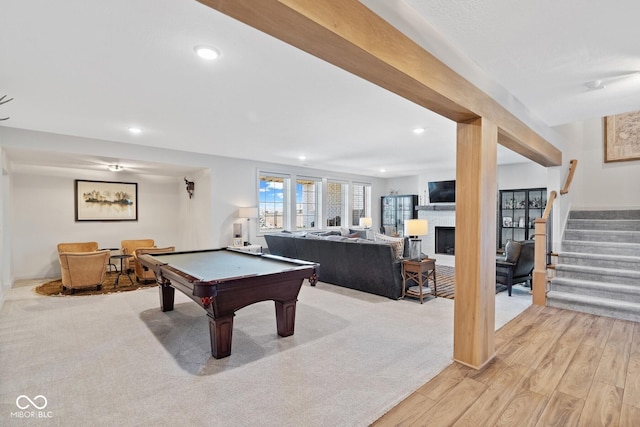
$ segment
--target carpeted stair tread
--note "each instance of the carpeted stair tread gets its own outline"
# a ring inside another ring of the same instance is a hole
[[[603,254],[599,254],[576,252],[560,252],[558,255],[558,264],[571,265],[586,265],[605,268],[620,268],[626,270],[631,270],[640,271],[640,256],[626,255]]]
[[[640,280],[640,271],[620,269],[618,268],[608,268],[585,266],[580,265],[562,264],[558,263],[556,266],[556,271],[577,272],[599,275],[608,275],[615,276],[636,278]]]
[[[640,303],[640,284],[636,285],[630,284],[622,284],[598,281],[594,281],[564,277],[554,277],[551,282],[553,291],[564,293],[575,293],[587,296],[592,296],[604,298],[634,302]]]
[[[640,271],[618,269],[612,268],[593,267],[578,265],[560,264],[556,264],[556,277],[566,277],[584,280],[599,280],[607,282],[635,285],[640,285]]]
[[[569,219],[607,219],[611,220],[626,219],[640,219],[640,210],[635,209],[623,210],[611,209],[613,210],[572,210],[569,214]]]
[[[640,231],[629,231],[607,230],[585,230],[567,229],[565,232],[565,239],[568,240],[594,241],[603,242],[619,242],[640,244]]]
[[[573,240],[564,238],[562,242],[562,251],[566,252],[597,253],[602,254],[617,255],[640,256],[640,243],[618,242],[601,242],[595,241]]]
[[[568,219],[566,229],[569,230],[607,230],[630,231],[640,231],[640,219],[630,219],[610,220],[600,219]]]
[[[547,305],[553,307],[566,309],[627,320],[634,321],[640,321],[640,303],[596,297],[597,296],[584,295],[554,291],[547,292]]]

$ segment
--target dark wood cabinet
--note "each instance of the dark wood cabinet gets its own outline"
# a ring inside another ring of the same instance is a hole
[[[418,201],[418,195],[398,195],[396,196],[381,196],[381,223],[383,227],[394,227],[398,235],[402,235],[404,230],[404,221],[407,219],[417,219],[417,213],[416,208]]]
[[[508,240],[515,240],[519,241],[526,240],[533,238],[535,231],[534,219],[542,217],[547,201],[547,192],[545,188],[532,188],[534,189],[499,190],[498,211],[498,248],[504,248]]]

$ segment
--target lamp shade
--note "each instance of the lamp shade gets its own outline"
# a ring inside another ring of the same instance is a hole
[[[370,228],[372,225],[372,218],[368,217],[361,217],[359,220],[359,226],[365,228]]]
[[[428,234],[428,221],[424,219],[409,219],[404,221],[404,236],[420,236]]]
[[[239,217],[242,218],[257,218],[258,216],[258,208],[256,207],[240,207],[238,213]]]

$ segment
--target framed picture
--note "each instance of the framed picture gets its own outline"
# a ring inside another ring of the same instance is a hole
[[[235,247],[239,247],[243,246],[243,239],[241,238],[233,238],[233,246]]]
[[[75,180],[75,221],[138,221],[138,206],[137,183],[79,180]]]
[[[640,160],[640,111],[637,111],[604,117],[604,124],[605,132],[604,139],[604,162],[614,162],[636,160]]]
[[[512,222],[512,218],[510,217],[503,217],[503,227],[512,227],[513,223]]]

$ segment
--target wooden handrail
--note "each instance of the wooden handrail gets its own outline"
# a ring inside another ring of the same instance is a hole
[[[560,190],[560,195],[563,195],[568,193],[570,185],[572,181],[577,163],[578,162],[575,158],[570,161],[570,166],[568,175],[566,179],[564,187]]]
[[[557,193],[554,189],[549,195],[545,209],[543,215],[541,218],[546,224],[551,211],[551,208],[557,196]]]

